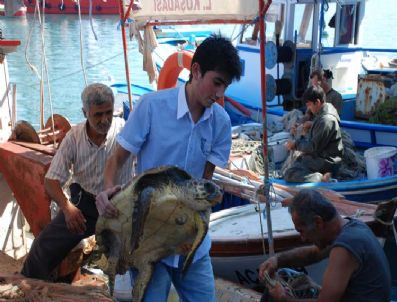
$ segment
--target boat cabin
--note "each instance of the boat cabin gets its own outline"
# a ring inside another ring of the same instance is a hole
[[[329,70],[333,77],[330,81],[333,88],[341,93],[345,100],[356,98],[358,83],[358,75],[367,74],[374,74],[387,75],[397,71],[392,59],[397,53],[397,49],[366,48],[362,43],[364,33],[362,29],[363,22],[371,12],[365,10],[365,1],[359,0],[331,1],[320,1],[306,0],[300,1],[274,0],[271,5],[265,17],[266,27],[266,62],[267,84],[267,101],[269,106],[276,106],[283,105],[285,109],[300,107],[299,99],[308,85],[310,72],[317,69]],[[240,82],[230,88],[228,92],[244,105],[253,108],[260,108],[260,84],[257,77],[260,72],[259,55],[259,40],[257,27],[251,25],[244,28],[238,47],[245,72]],[[239,98],[239,89],[248,85],[254,87],[244,99]],[[342,116],[342,118],[352,118],[352,116]],[[345,111],[351,115],[353,110]],[[389,80],[387,86],[393,85]],[[350,105],[354,107],[354,102]]]

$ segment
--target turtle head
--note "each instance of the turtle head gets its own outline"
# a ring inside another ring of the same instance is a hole
[[[193,179],[187,181],[186,184],[187,189],[191,192],[193,199],[197,201],[201,201],[206,200],[211,207],[215,205],[222,200],[223,195],[221,191],[220,187],[213,182],[209,180],[203,179]]]

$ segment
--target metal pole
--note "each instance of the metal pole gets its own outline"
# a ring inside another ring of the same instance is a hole
[[[268,150],[267,145],[267,127],[266,104],[266,85],[265,52],[265,25],[264,20],[265,14],[270,5],[272,1],[270,0],[267,1],[266,5],[264,4],[264,0],[259,0],[259,25],[260,33],[259,31],[260,43],[260,55],[261,73],[260,77],[261,81],[261,91],[262,109],[263,131],[263,145],[264,167],[264,192],[266,203],[266,215],[268,235],[269,252],[269,256],[274,256],[274,243],[273,238],[271,217],[269,197],[269,192],[270,188],[269,179]]]
[[[127,45],[126,38],[125,25],[126,17],[124,14],[124,7],[123,0],[119,0],[119,8],[121,27],[122,36],[123,48],[125,65],[126,77],[128,93],[129,104],[130,112],[132,109],[132,99],[131,86],[129,74],[129,67],[128,60]]]

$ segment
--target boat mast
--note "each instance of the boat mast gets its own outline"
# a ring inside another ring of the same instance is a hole
[[[266,206],[266,215],[268,236],[269,252],[269,256],[274,256],[274,246],[272,230],[271,214],[270,209],[269,193],[270,189],[269,174],[268,151],[267,144],[267,137],[266,96],[266,85],[265,42],[265,25],[264,20],[265,14],[272,2],[272,0],[268,0],[265,6],[264,0],[259,0],[259,22],[260,52],[261,76],[260,74],[261,84],[261,93],[262,109],[263,131],[263,144],[264,172],[264,191]]]
[[[126,77],[128,93],[129,105],[130,112],[132,109],[132,101],[131,86],[129,74],[129,67],[128,60],[127,45],[126,38],[125,23],[130,12],[133,4],[135,0],[130,0],[130,2],[128,8],[126,12],[124,12],[124,2],[123,0],[119,0],[119,8],[120,18],[121,28],[123,47],[125,66]]]

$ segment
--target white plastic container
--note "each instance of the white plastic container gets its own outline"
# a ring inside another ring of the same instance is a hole
[[[285,145],[285,144],[290,137],[290,133],[288,132],[279,132],[268,138],[268,148],[271,148],[272,150],[274,162],[277,163],[283,162],[286,158],[288,154],[288,151]]]
[[[384,147],[375,147],[368,149],[364,152],[364,156],[366,160],[367,175],[368,179],[373,179],[393,175],[394,171],[394,157],[397,153],[397,147],[386,146]]]
[[[132,293],[131,295],[132,289],[132,283],[129,270],[123,275],[118,275],[118,273],[115,277],[115,283],[113,296],[117,301],[122,302],[131,302],[132,300]]]

